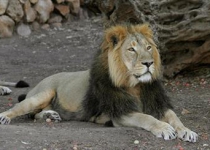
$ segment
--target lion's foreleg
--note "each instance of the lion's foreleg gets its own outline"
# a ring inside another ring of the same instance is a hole
[[[51,100],[55,95],[55,91],[54,90],[50,90],[48,91],[42,92],[35,95],[31,97],[27,98],[23,101],[17,104],[12,108],[7,111],[4,112],[0,114],[0,124],[9,124],[10,120],[10,119],[33,112],[38,109],[42,109],[49,105],[49,104]]]
[[[158,137],[162,137],[166,140],[174,139],[176,138],[176,134],[174,128],[170,125],[167,123],[160,121],[153,117],[149,115],[141,113],[139,113],[135,112],[137,113],[132,113],[128,115],[121,117],[120,119],[114,120],[113,121],[114,126],[122,125],[124,126],[128,126],[139,127],[151,132]]]
[[[178,137],[184,141],[195,142],[196,142],[197,138],[198,140],[198,135],[194,132],[184,126],[183,124],[177,116],[173,111],[169,109],[169,110],[166,111],[163,118],[161,119],[164,121],[168,123],[173,126],[178,134]]]
[[[107,117],[109,116],[102,113],[100,116],[97,117],[93,116],[92,119],[91,117],[89,121],[92,122],[99,124],[104,124],[112,119],[109,118],[111,117]]]

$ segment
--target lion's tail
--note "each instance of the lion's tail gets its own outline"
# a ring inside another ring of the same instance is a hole
[[[26,94],[22,94],[18,96],[18,101],[20,102],[24,100],[25,100],[26,96]]]
[[[26,82],[21,80],[16,83],[14,82],[10,82],[0,81],[0,85],[5,86],[9,86],[19,88],[29,87],[29,84]]]

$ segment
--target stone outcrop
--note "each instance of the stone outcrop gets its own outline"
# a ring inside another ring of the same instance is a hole
[[[15,29],[16,29],[17,33],[22,36],[28,36],[33,30],[37,30],[40,28],[45,28],[45,26],[51,27],[62,27],[62,22],[75,17],[68,17],[71,15],[82,18],[84,17],[81,17],[82,13],[82,9],[79,2],[84,0],[0,0],[0,38],[13,36],[12,35]],[[27,28],[26,32],[22,31]]]
[[[15,22],[19,22],[21,20],[24,15],[23,9],[21,4],[20,1],[16,0],[9,0],[9,2],[6,12],[6,14],[12,18]]]
[[[49,19],[51,11],[52,12],[54,8],[54,6],[51,0],[40,0],[36,3],[35,8],[35,9],[38,13],[37,19],[38,19],[40,23],[44,23]]]
[[[149,23],[153,30],[155,35],[155,39],[160,51],[162,59],[162,63],[164,66],[164,75],[168,77],[173,77],[181,72],[190,70],[194,70],[195,67],[199,68],[203,66],[210,66],[210,1],[208,0],[90,0],[86,1],[93,10],[100,10],[104,16],[104,25],[108,27],[109,26],[115,24],[127,22],[134,23]]]

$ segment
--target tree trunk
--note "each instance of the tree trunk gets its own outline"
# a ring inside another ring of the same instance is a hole
[[[105,18],[105,26],[107,27],[114,24],[125,22],[138,23],[142,23],[146,22],[150,23],[155,35],[155,40],[159,47],[161,55],[164,68],[164,75],[171,77],[177,74],[181,71],[197,66],[205,64],[210,65],[210,0],[88,0],[88,3],[98,7],[99,10],[104,14]]]

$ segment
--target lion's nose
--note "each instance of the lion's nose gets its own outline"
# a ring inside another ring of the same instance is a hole
[[[143,62],[141,63],[149,68],[153,63],[153,60],[152,62]]]

